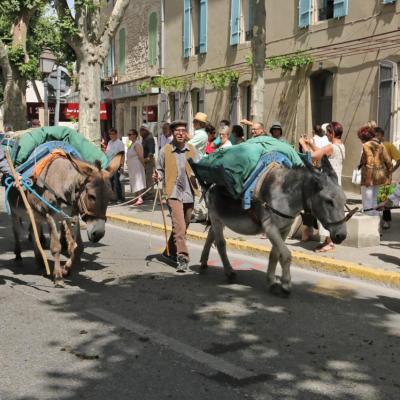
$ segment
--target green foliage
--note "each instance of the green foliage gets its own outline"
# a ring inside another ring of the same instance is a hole
[[[396,185],[394,184],[390,184],[392,185],[385,185],[380,187],[377,198],[377,202],[379,203],[383,202],[387,200],[389,195],[393,194],[396,190]]]
[[[253,59],[252,55],[246,55],[245,58],[245,63],[249,66],[251,66],[253,63]]]
[[[184,78],[156,76],[138,85],[138,91],[143,94],[145,93],[148,88],[153,87],[162,89],[166,92],[177,91],[182,91],[189,87],[194,82],[200,82],[203,86],[207,84],[217,90],[222,90],[231,85],[235,84],[239,78],[239,72],[231,70],[225,70],[227,71],[212,72],[196,73],[191,79],[190,77]]]
[[[270,57],[265,60],[266,68],[272,70],[282,69],[284,73],[285,72],[290,72],[295,68],[300,69],[309,65],[313,63],[313,59],[312,56],[304,53],[295,53],[297,54],[282,56]]]

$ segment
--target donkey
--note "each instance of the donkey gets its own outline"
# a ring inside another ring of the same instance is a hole
[[[294,219],[302,210],[310,211],[330,233],[331,240],[338,245],[347,237],[346,222],[349,218],[345,216],[344,210],[346,199],[344,193],[338,183],[338,179],[328,159],[324,157],[322,161],[320,170],[314,168],[308,163],[305,167],[290,169],[282,167],[273,169],[261,178],[258,184],[259,188],[250,210],[244,210],[241,206],[241,200],[232,199],[220,186],[212,186],[206,194],[206,198],[211,226],[201,256],[201,269],[206,270],[211,246],[215,242],[224,267],[224,272],[228,279],[234,279],[236,275],[227,257],[226,244],[223,233],[224,225],[236,232],[245,235],[255,235],[264,232],[272,244],[267,273],[267,283],[271,292],[275,294],[289,295],[291,291],[291,276],[290,272],[291,258],[291,253],[285,243]],[[282,268],[282,274],[280,281],[274,274],[279,260]]]
[[[79,214],[87,226],[88,239],[92,242],[98,242],[105,234],[106,211],[111,194],[110,178],[120,166],[123,152],[113,158],[106,170],[101,170],[100,162],[93,166],[77,159],[60,157],[55,159],[42,171],[33,187],[47,202],[61,210],[64,213],[57,213],[31,193],[27,191],[27,198],[32,208],[38,225],[47,224],[50,235],[50,248],[54,261],[53,275],[56,286],[64,286],[63,278],[69,274],[73,265],[79,263],[81,254],[83,250],[83,244],[80,233]],[[21,260],[20,231],[20,220],[28,218],[20,195],[16,188],[11,188],[9,195],[9,199],[15,243],[14,253],[17,260]],[[69,258],[62,268],[60,259],[62,248],[62,241],[59,236],[65,236]],[[43,261],[35,242],[34,250],[35,258],[39,265],[43,265]]]

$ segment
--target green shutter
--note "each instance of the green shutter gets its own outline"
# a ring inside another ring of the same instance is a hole
[[[183,29],[183,50],[184,58],[190,57],[191,53],[191,5],[190,0],[184,0],[184,8]]]
[[[123,27],[119,32],[119,74],[124,75],[125,73],[125,69],[126,59],[125,61],[126,53],[126,37],[125,30]]]
[[[299,0],[299,27],[302,28],[308,27],[311,23],[312,6],[311,1],[312,0]]]
[[[231,0],[231,8],[230,29],[230,45],[235,45],[239,44],[240,40],[240,0]]]
[[[152,67],[153,66],[157,65],[157,36],[158,20],[157,13],[153,11],[150,15],[149,20],[149,26],[148,39],[149,43],[148,48],[148,53],[149,63]]]
[[[199,26],[199,53],[202,54],[207,52],[207,31],[208,5],[208,1],[206,0],[200,0]]]
[[[383,4],[390,4],[395,2],[397,0],[383,0]]]

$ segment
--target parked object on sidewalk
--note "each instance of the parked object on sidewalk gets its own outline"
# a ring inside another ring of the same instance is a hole
[[[255,195],[256,200],[250,210],[243,210],[240,199],[235,199],[221,186],[212,186],[206,194],[211,225],[201,257],[201,268],[206,269],[212,243],[216,244],[223,263],[225,274],[229,280],[235,277],[235,273],[226,254],[226,248],[223,230],[225,226],[238,233],[246,235],[257,235],[265,232],[273,247],[269,259],[267,278],[269,287],[272,292],[280,294],[289,294],[291,290],[291,278],[290,274],[291,254],[285,243],[285,241],[295,217],[304,209],[307,209],[320,220],[329,232],[334,243],[341,243],[347,236],[346,224],[347,220],[344,210],[346,198],[342,190],[333,178],[334,171],[327,158],[322,158],[322,172],[316,171],[308,162],[304,168],[289,169],[282,167],[275,168],[263,178],[259,191]],[[279,282],[275,275],[278,260],[282,267],[282,276]]]

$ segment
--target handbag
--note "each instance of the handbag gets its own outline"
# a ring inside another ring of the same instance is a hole
[[[353,170],[352,179],[352,183],[358,185],[362,184],[361,183],[361,169],[355,169]]]

